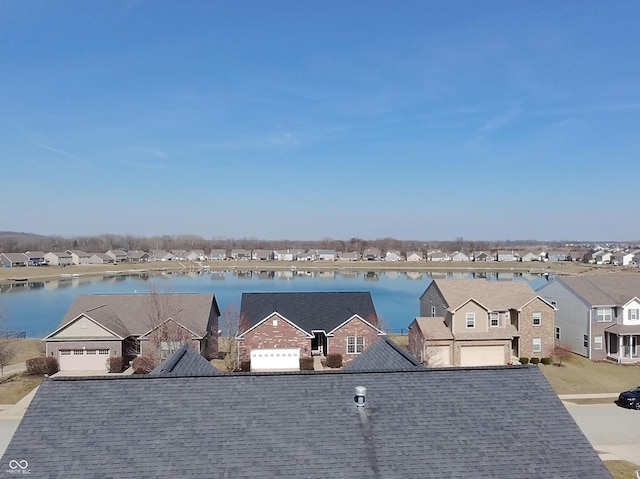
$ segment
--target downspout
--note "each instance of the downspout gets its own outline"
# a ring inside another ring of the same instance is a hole
[[[588,359],[591,360],[591,347],[592,335],[591,337],[592,331],[592,325],[593,309],[592,307],[589,311],[589,317],[588,338]]]

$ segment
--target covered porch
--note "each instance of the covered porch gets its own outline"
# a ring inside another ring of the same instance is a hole
[[[605,341],[607,358],[621,364],[640,363],[640,326],[633,326],[616,324],[610,327],[605,330]]]

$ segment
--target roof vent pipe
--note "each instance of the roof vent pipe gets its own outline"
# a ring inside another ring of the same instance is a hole
[[[354,399],[357,408],[364,408],[366,392],[366,387],[360,386],[356,386],[355,389],[355,394]]]

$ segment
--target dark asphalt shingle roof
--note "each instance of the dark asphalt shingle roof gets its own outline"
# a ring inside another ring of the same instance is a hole
[[[187,344],[184,345],[154,369],[150,374],[152,376],[161,376],[165,377],[170,376],[179,377],[202,376],[210,376],[220,374],[220,371],[216,368],[203,357]]]
[[[82,479],[92,477],[189,478],[232,477],[271,478],[395,478],[590,479],[610,478],[609,473],[537,367],[511,367],[429,370],[386,373],[234,374],[205,377],[111,377],[46,379],[40,387],[3,456],[0,467],[7,469],[10,460],[27,460],[32,478],[47,477]],[[355,386],[367,387],[366,406],[361,414],[353,401]]]
[[[640,279],[637,275],[615,274],[610,275],[563,277],[556,278],[555,281],[559,281],[567,286],[584,299],[589,304],[595,306],[622,306],[635,297],[640,297]]]
[[[348,363],[343,369],[344,371],[361,372],[404,371],[419,370],[424,368],[420,361],[403,348],[387,337],[382,337],[366,348],[363,352]]]
[[[329,332],[357,313],[364,320],[370,321],[371,317],[377,315],[369,292],[278,292],[274,293],[243,293],[241,304],[241,315],[246,319],[248,326],[253,327],[275,311],[304,330],[310,333],[314,330],[322,330]]]

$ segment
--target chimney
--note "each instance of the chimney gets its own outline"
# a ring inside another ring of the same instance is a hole
[[[355,394],[354,399],[357,408],[364,408],[366,392],[366,387],[360,386],[356,386],[355,389]]]

